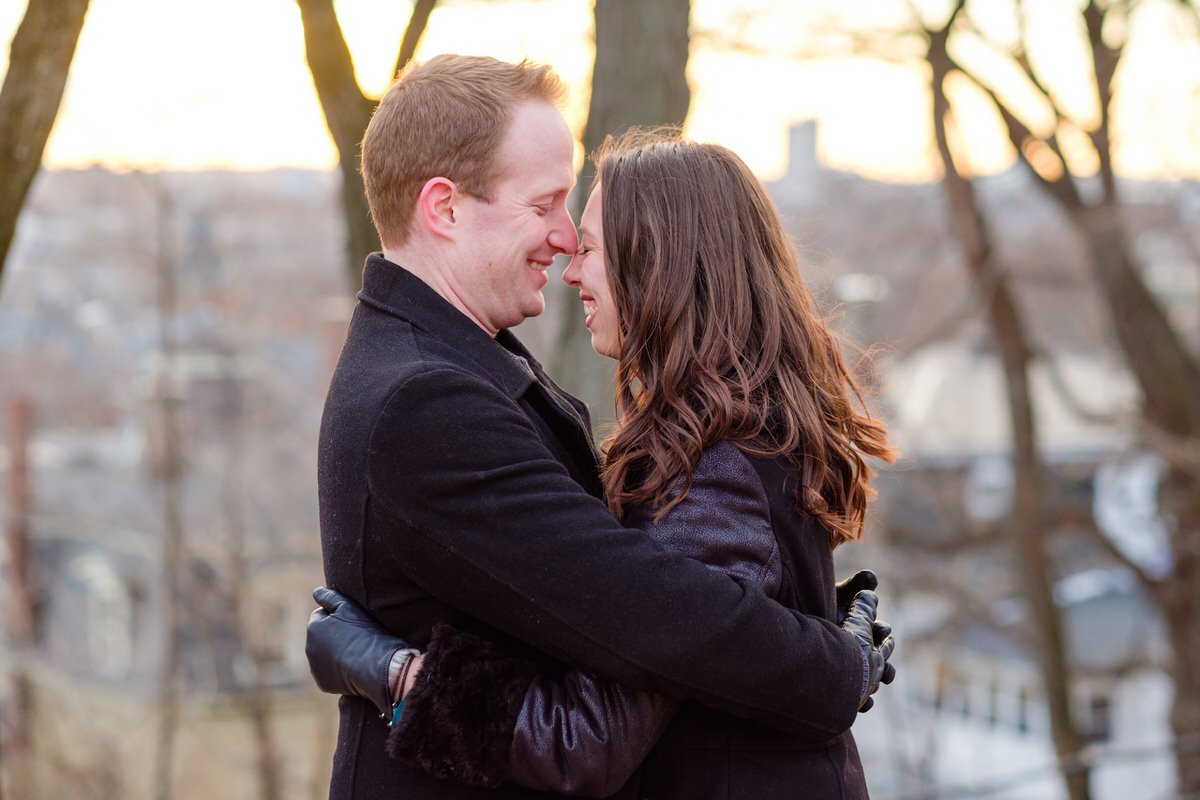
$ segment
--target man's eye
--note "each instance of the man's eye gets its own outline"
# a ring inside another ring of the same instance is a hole
[[[542,216],[548,215],[552,209],[552,205],[539,205],[534,207],[538,214]]]

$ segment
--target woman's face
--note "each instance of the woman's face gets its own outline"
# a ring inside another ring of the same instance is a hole
[[[591,194],[580,221],[580,246],[564,273],[563,278],[568,285],[578,288],[587,315],[585,323],[591,333],[592,346],[597,353],[612,358],[617,358],[619,354],[620,338],[617,312],[609,287],[606,261],[602,250],[603,234],[601,218],[602,187],[598,184]]]

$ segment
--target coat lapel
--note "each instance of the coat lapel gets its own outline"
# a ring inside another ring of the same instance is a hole
[[[363,274],[363,288],[358,295],[360,303],[402,319],[451,347],[503,390],[517,403],[531,393],[541,400],[533,405],[542,408],[558,422],[554,427],[565,436],[565,444],[585,474],[596,475],[599,456],[592,434],[586,406],[563,390],[547,375],[541,365],[509,330],[503,330],[493,338],[412,273],[376,253],[368,257]],[[588,488],[594,492],[599,491],[598,478],[594,486]]]

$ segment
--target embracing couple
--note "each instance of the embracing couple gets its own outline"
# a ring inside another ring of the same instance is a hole
[[[835,341],[803,283],[776,209],[744,163],[726,148],[642,132],[609,142],[595,155],[597,177],[577,232],[565,205],[574,181],[573,138],[558,109],[563,85],[548,67],[444,55],[409,69],[380,102],[362,143],[362,177],[384,251],[367,259],[358,303],[325,406],[318,461],[325,580],[309,629],[308,658],[320,688],[343,695],[330,797],[363,799],[570,796],[635,798],[866,798],[867,790],[850,726],[892,675],[890,630],[876,619],[875,577],[867,571],[835,585],[831,549],[860,535],[869,494],[867,457],[891,459],[884,426],[867,415]],[[599,449],[592,440],[586,407],[557,386],[508,329],[543,311],[547,270],[559,253],[572,256],[563,279],[580,293],[595,351],[617,361],[618,425]]]

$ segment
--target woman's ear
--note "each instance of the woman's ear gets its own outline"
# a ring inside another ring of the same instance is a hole
[[[425,183],[418,198],[417,215],[419,222],[435,235],[447,239],[454,238],[456,220],[456,206],[463,196],[453,181],[443,177],[434,177]]]

